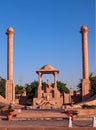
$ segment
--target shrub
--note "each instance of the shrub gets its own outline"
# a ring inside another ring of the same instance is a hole
[[[96,105],[92,105],[84,104],[80,106],[84,109],[95,109],[96,107]]]

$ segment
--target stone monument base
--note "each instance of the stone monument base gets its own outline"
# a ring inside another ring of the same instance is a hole
[[[6,83],[6,98],[9,102],[13,103],[11,102],[14,102],[15,98],[15,85],[13,80],[7,80]]]
[[[82,101],[85,101],[89,99],[90,97],[90,83],[89,79],[83,79],[82,82]]]

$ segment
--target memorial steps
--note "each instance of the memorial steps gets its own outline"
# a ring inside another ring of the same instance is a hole
[[[58,111],[53,110],[53,111],[48,110],[50,111],[46,110],[21,110],[21,113],[17,114],[15,118],[14,116],[12,120],[59,120],[68,119],[68,118],[65,114]]]

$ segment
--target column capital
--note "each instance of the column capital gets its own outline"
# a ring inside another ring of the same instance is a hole
[[[88,26],[83,25],[80,30],[80,33],[84,33],[87,32],[88,34],[89,31],[87,27]]]
[[[10,26],[7,30],[6,34],[9,35],[9,34],[13,34],[14,36],[14,29],[11,27]]]
[[[53,75],[56,76],[57,74],[57,72],[54,72]]]
[[[39,74],[37,75],[42,76],[42,73],[40,72],[37,73]]]

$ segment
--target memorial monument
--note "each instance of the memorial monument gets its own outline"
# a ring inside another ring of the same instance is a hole
[[[6,89],[6,98],[10,103],[13,102],[14,102],[15,98],[15,87],[13,77],[13,41],[14,31],[12,27],[9,27],[7,30],[6,34],[7,36],[7,74]]]
[[[84,25],[83,27],[82,25],[80,32],[82,36],[82,64],[83,72],[82,87],[82,101],[86,101],[89,97],[90,99],[90,83],[89,78],[88,63],[88,28]]]
[[[58,89],[57,88],[57,82],[56,80],[57,74],[60,72],[57,70],[52,66],[48,64],[44,66],[39,70],[35,72],[38,74],[38,79],[39,83],[38,85],[38,89],[36,93],[36,96],[33,100],[33,107],[36,108],[48,109],[53,108],[58,108],[62,106],[63,100]],[[43,87],[42,82],[42,75],[44,74],[52,74],[54,77],[54,87],[52,88],[50,84],[47,82]]]
[[[47,64],[47,65],[44,66],[39,70],[35,72],[38,74],[38,79],[39,83],[37,92],[36,96],[33,100],[33,105],[35,108],[38,107],[42,107],[42,108],[46,106],[47,107],[47,105],[44,105],[46,101],[48,105],[49,103],[50,105],[48,107],[55,107],[57,108],[61,106],[63,101],[62,102],[62,98],[60,94],[60,93],[57,88],[57,81],[56,83],[57,74],[60,72],[57,70],[52,66]],[[7,30],[6,34],[7,36],[7,73],[6,90],[6,99],[10,102],[14,102],[15,98],[15,87],[13,77],[13,41],[14,31],[12,27],[9,27]],[[82,36],[82,68],[83,72],[82,81],[82,101],[86,101],[90,96],[90,84],[88,68],[88,29],[85,25],[81,27],[80,32]],[[54,87],[52,88],[50,84],[46,83],[45,88],[43,88],[42,83],[42,75],[45,74],[52,74],[54,77]]]

